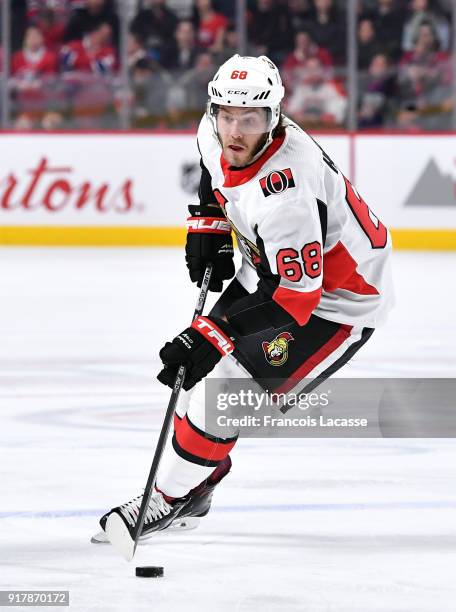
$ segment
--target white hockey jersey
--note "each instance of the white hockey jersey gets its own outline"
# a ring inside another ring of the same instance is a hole
[[[212,189],[236,234],[243,257],[243,264],[237,278],[249,292],[253,290],[251,280],[261,256],[266,257],[272,274],[279,278],[272,299],[290,314],[300,325],[304,325],[312,314],[335,322],[374,328],[383,322],[393,303],[393,291],[390,266],[392,244],[388,230],[372,212],[353,186],[315,141],[293,122],[285,117],[286,135],[275,139],[258,160],[245,168],[233,169],[228,166],[208,118],[204,116],[198,129],[198,144],[203,163],[211,175]]]

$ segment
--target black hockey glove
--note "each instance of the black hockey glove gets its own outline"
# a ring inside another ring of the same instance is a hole
[[[233,244],[231,234],[231,227],[223,213],[222,209],[217,206],[199,205],[189,205],[190,216],[187,220],[187,226],[188,230],[186,248],[186,261],[192,283],[196,282],[200,288],[208,262],[214,265],[209,287],[210,291],[221,292],[223,285],[223,281],[232,278],[235,272],[233,257]]]
[[[211,371],[223,356],[227,355],[234,350],[234,346],[231,326],[224,321],[215,317],[198,316],[192,325],[181,333],[171,342],[167,342],[161,350],[159,354],[162,361],[165,366],[156,378],[163,384],[173,388],[179,366],[184,365],[187,369],[183,387],[185,391],[191,388]]]

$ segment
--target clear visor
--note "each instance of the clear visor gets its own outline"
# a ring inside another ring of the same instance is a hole
[[[264,108],[260,107],[248,108],[224,106],[220,106],[210,102],[209,109],[210,114],[214,117],[216,124],[218,133],[237,135],[247,135],[251,134],[258,135],[268,133],[272,128],[273,119],[271,109],[266,107]]]

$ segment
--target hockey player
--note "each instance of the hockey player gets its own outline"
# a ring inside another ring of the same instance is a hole
[[[197,132],[202,171],[198,206],[190,206],[186,258],[191,280],[200,286],[207,263],[214,265],[210,289],[221,292],[223,281],[234,276],[232,230],[236,235],[243,263],[209,315],[198,319],[159,351],[164,366],[157,379],[172,388],[179,365],[186,365],[185,385],[176,413],[174,434],[166,447],[143,528],[143,536],[167,527],[176,519],[188,516],[202,516],[209,511],[213,489],[231,468],[230,452],[235,444],[238,432],[228,438],[219,438],[205,426],[204,383],[205,378],[224,380],[228,378],[283,379],[274,392],[301,392],[305,378],[324,380],[345,364],[368,339],[385,318],[393,302],[390,269],[391,238],[387,230],[331,159],[308,134],[280,113],[284,90],[277,67],[264,55],[258,58],[235,55],[222,65],[208,86],[209,102]],[[104,529],[108,515],[115,511],[132,532],[141,501],[141,496],[104,514],[100,522]]]

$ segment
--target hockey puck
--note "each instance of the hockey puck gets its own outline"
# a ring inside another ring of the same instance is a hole
[[[140,567],[136,567],[135,572],[137,577],[163,577],[164,573],[164,568],[160,566],[144,566]]]

